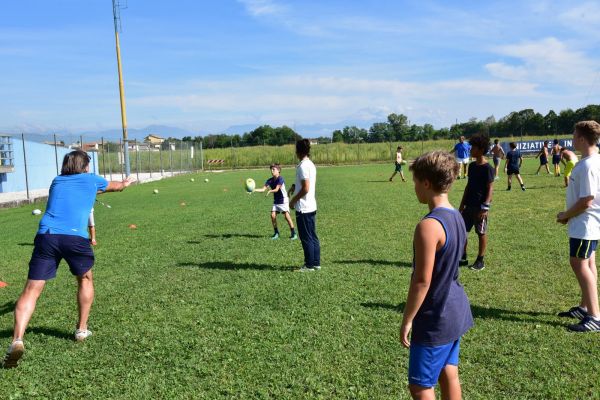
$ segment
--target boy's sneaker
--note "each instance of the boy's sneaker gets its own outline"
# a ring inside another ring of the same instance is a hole
[[[17,367],[18,363],[24,352],[24,345],[22,340],[15,340],[9,347],[3,360],[2,365],[3,368],[13,368]]]
[[[524,185],[522,185],[521,188],[522,191],[526,191],[526,189]]]
[[[92,332],[91,331],[86,329],[86,330],[77,329],[74,334],[74,337],[75,341],[79,342],[83,342],[84,340],[90,336],[92,336]]]
[[[320,270],[321,268],[320,266],[310,267],[309,267],[305,265],[299,269],[299,272],[314,272]]]
[[[294,234],[290,236],[290,240],[297,240],[298,238],[297,234],[295,232]]]
[[[595,318],[589,315],[588,315],[579,322],[580,323],[570,325],[567,327],[570,331],[579,332],[600,332],[600,318]]]
[[[484,269],[485,267],[483,260],[476,260],[474,264],[469,267],[471,270],[480,271]]]
[[[275,240],[279,239],[279,235],[280,234],[276,233],[271,237],[271,240]]]
[[[459,262],[459,266],[467,266],[469,263],[468,259],[466,258],[461,258]]]
[[[508,186],[506,190],[509,191],[511,191],[511,186]]]
[[[585,318],[588,315],[586,310],[585,310],[579,306],[574,306],[576,307],[573,307],[567,311],[562,312],[558,313],[559,318],[560,317],[575,318],[581,320]]]

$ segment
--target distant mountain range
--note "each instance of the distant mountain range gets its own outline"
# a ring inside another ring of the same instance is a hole
[[[150,125],[140,129],[128,128],[128,136],[130,140],[134,140],[143,141],[146,136],[150,134],[155,134],[165,138],[170,137],[177,138],[181,138],[185,136],[206,136],[209,134],[218,134],[223,133],[231,135],[236,134],[242,135],[255,129],[262,124],[247,124],[243,125],[234,125],[220,131],[213,132],[199,131],[193,131],[177,127],[162,125]],[[84,142],[100,141],[102,138],[106,141],[116,142],[122,137],[122,129],[110,129],[99,131],[83,131],[79,132],[63,131],[49,131],[37,130],[39,131],[28,130],[33,133],[26,133],[26,139],[38,142],[53,141],[55,133],[58,141],[62,141],[68,144],[78,142],[82,136]],[[319,123],[315,124],[304,124],[290,125],[290,127],[304,137],[311,138],[322,136],[330,136],[335,129],[341,129],[346,126],[356,126],[368,129],[375,122],[382,122],[380,121],[344,121],[339,123],[323,124]],[[20,135],[19,129],[12,129],[1,133]],[[273,124],[274,127],[278,126]]]

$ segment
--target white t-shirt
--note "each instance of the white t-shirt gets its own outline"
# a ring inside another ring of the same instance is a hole
[[[585,212],[568,220],[568,232],[570,238],[590,240],[600,240],[600,154],[594,154],[579,161],[574,167],[569,180],[569,185],[567,189],[567,209],[571,207],[581,198],[590,196],[594,196],[591,206]]]
[[[304,213],[309,213],[317,210],[317,205],[315,196],[316,180],[316,168],[313,162],[309,158],[305,158],[297,165],[296,170],[295,193],[298,193],[302,187],[302,180],[309,180],[309,189],[307,194],[303,197],[299,199],[295,206],[295,210]]]

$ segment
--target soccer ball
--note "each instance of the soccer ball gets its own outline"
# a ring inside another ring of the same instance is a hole
[[[246,181],[245,185],[247,193],[248,192],[253,192],[256,186],[255,182],[252,178],[248,178]]]
[[[40,215],[42,213],[40,209],[36,209],[32,210],[32,215]]]
[[[205,183],[208,183],[210,181],[208,180],[210,179],[206,178],[204,179]]]
[[[190,181],[193,182],[196,180],[193,178],[191,178]]]
[[[159,192],[159,190],[158,189],[154,189],[153,192],[154,194],[158,194]]]

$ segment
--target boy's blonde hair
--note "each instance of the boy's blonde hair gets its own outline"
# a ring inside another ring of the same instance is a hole
[[[588,121],[581,121],[575,124],[575,130],[577,134],[585,138],[589,145],[597,144],[600,137],[600,124],[593,120]]]
[[[460,172],[460,166],[453,156],[449,152],[443,151],[430,151],[418,157],[409,168],[417,180],[421,181],[428,180],[435,191],[439,193],[447,193]]]

